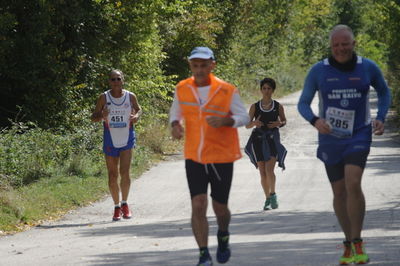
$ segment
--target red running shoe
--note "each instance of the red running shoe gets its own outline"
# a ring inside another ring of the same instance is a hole
[[[121,205],[122,217],[125,219],[129,219],[133,216],[132,215],[129,209],[128,204],[125,203]]]
[[[114,212],[113,218],[112,219],[113,221],[117,221],[121,220],[121,207],[115,207]]]

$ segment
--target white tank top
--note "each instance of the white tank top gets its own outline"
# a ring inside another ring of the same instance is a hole
[[[129,136],[129,131],[131,126],[130,117],[132,110],[130,99],[130,92],[123,89],[123,93],[121,97],[117,98],[112,97],[110,90],[105,92],[106,97],[106,101],[107,107],[109,111],[108,117],[106,122],[110,131],[112,142],[114,147],[117,148],[123,147],[127,145]]]

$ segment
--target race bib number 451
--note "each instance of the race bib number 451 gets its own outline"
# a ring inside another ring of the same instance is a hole
[[[355,110],[345,110],[338,108],[332,107],[328,107],[326,111],[326,118],[327,122],[331,125],[332,129],[332,131],[331,135],[335,136],[339,138],[349,138],[352,136],[353,132],[355,114]]]
[[[110,127],[113,128],[123,128],[127,126],[127,123],[124,121],[123,120],[124,117],[123,116],[113,115],[115,116],[111,116],[111,118],[109,122]]]

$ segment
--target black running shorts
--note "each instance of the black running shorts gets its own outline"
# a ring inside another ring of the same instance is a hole
[[[198,163],[191,160],[185,160],[186,174],[191,197],[192,198],[197,195],[202,194],[207,194],[208,184],[209,182],[211,186],[211,197],[216,201],[222,204],[227,204],[232,181],[233,169],[233,163],[226,163],[204,164]]]
[[[364,150],[366,151],[363,151],[351,153],[345,156],[342,161],[338,163],[333,165],[329,165],[325,164],[325,168],[329,179],[331,183],[338,181],[344,178],[344,169],[346,164],[349,164],[358,166],[364,169],[366,164],[367,158],[369,154],[369,150]]]

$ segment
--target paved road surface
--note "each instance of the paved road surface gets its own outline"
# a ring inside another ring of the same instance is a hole
[[[112,202],[110,198],[70,213],[59,221],[46,223],[26,232],[0,238],[0,265],[179,265],[196,265],[198,253],[189,222],[190,212],[189,196],[182,159],[159,163],[133,182],[130,200],[134,215],[134,219],[111,223]],[[231,192],[230,205],[232,213],[231,234],[232,258],[226,265],[336,265],[341,251],[338,247],[343,238],[332,210],[332,196],[322,163],[315,158],[316,142],[316,131],[297,114],[296,105],[299,93],[280,99],[286,110],[289,125],[281,129],[282,141],[289,151],[285,171],[277,170],[277,192],[280,205],[278,210],[262,211],[264,199],[257,170],[251,165],[246,155],[235,164],[234,180]],[[367,211],[363,236],[372,261],[370,265],[400,265],[400,144],[392,139],[390,133],[380,137],[375,137],[363,181],[367,204]],[[217,222],[209,209],[210,231],[209,247],[215,259]],[[250,131],[243,128],[240,132],[242,145],[246,140]]]

